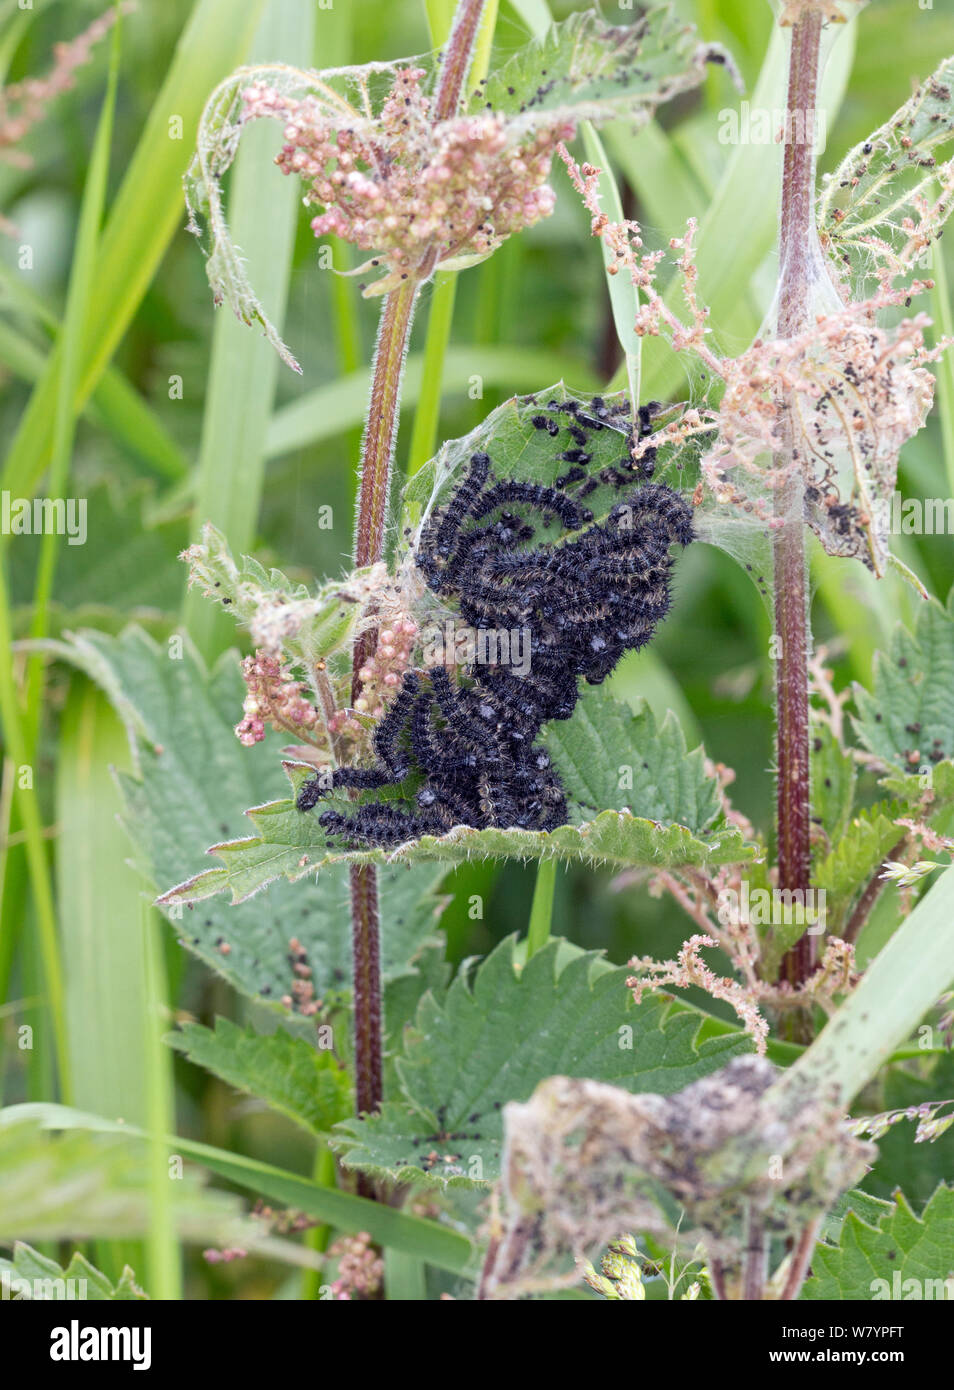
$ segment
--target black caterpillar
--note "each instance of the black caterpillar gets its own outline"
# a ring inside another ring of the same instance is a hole
[[[375,764],[370,768],[343,767],[303,784],[296,803],[300,812],[312,809],[331,787],[373,790],[399,785],[414,772],[422,777],[413,810],[395,800],[357,805],[347,814],[327,808],[318,818],[324,830],[354,846],[391,846],[425,834],[442,834],[455,825],[550,830],[568,821],[565,793],[545,749],[534,742],[545,722],[570,718],[579,697],[578,676],[595,685],[609,676],[623,654],[646,644],[670,607],[671,545],[693,539],[691,507],[665,485],[646,483],[612,508],[605,521],[584,528],[594,518],[567,489],[493,477],[489,455],[475,452],[468,473],[446,505],[424,526],[414,557],[433,593],[456,602],[462,620],[478,632],[521,629],[529,643],[529,669],[523,677],[504,665],[469,664],[461,668],[462,684],[453,683],[444,667],[409,673],[374,734]],[[572,437],[617,421],[597,396],[588,415],[573,402],[547,404],[569,416]],[[547,523],[558,517],[565,532],[582,534],[558,544],[545,540],[530,548],[517,548],[536,534],[528,519],[507,509],[516,505]]]

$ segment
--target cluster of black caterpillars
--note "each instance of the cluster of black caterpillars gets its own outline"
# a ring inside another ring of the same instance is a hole
[[[650,407],[643,407],[635,428],[624,410],[595,397],[586,408],[572,400],[548,402],[531,422],[556,440],[566,432],[572,444],[557,456],[572,466],[551,485],[494,477],[491,458],[482,451],[471,456],[468,472],[446,505],[425,523],[414,556],[430,590],[455,604],[464,623],[476,630],[522,630],[529,643],[529,669],[523,677],[506,665],[464,665],[456,682],[442,666],[406,673],[399,691],[375,730],[373,767],[342,767],[304,783],[296,800],[299,811],[309,811],[333,787],[366,790],[397,786],[413,775],[419,779],[413,808],[395,799],[357,804],[347,814],[328,808],[318,817],[325,831],[355,847],[396,845],[425,834],[440,835],[456,825],[549,831],[568,821],[566,796],[546,750],[534,741],[547,721],[569,719],[579,698],[578,677],[597,685],[610,674],[623,654],[646,644],[670,606],[671,545],[692,541],[692,512],[683,498],[667,486],[649,482],[655,463],[651,449],[634,465],[629,452],[635,432],[650,434]],[[587,444],[592,433],[608,428],[626,435],[627,453],[618,464],[589,477]],[[599,524],[580,502],[602,482],[627,493]],[[576,538],[534,541],[537,521],[550,528],[558,518],[563,533],[581,532]]]

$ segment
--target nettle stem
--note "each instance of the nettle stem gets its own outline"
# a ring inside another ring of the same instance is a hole
[[[400,416],[401,385],[419,287],[433,272],[439,254],[436,246],[401,287],[388,295],[383,304],[373,366],[371,397],[362,450],[354,555],[355,567],[372,565],[383,557],[393,457]],[[350,878],[352,925],[356,1108],[359,1114],[378,1111],[382,1098],[382,1015],[377,871],[371,866],[354,866]],[[455,115],[470,65],[485,0],[460,0],[444,56],[434,106],[435,121]],[[358,673],[373,650],[376,634],[366,633],[355,645],[352,674],[353,699],[359,686]],[[370,1183],[359,1184],[364,1195],[373,1195]]]
[[[777,496],[779,527],[774,536],[775,634],[779,644],[776,681],[777,733],[777,828],[779,889],[808,893],[811,873],[808,660],[810,642],[806,551],[803,512],[804,485],[794,427],[789,425],[790,448],[775,460],[775,466],[789,473]],[[778,336],[794,337],[810,323],[813,278],[816,272],[816,232],[814,216],[814,117],[818,84],[822,20],[818,10],[805,12],[793,27],[787,103],[789,116],[783,166],[780,237],[780,278],[778,298]],[[815,968],[814,937],[805,933],[783,960],[783,974],[794,987],[804,982]]]

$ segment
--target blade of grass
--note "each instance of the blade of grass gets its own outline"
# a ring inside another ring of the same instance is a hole
[[[60,356],[53,427],[52,455],[47,494],[56,501],[64,497],[69,476],[76,426],[75,403],[82,351],[82,337],[91,302],[93,276],[106,195],[119,68],[122,23],[119,17],[112,30],[106,90],[93,144],[81,204],[62,327],[56,343]],[[60,540],[57,530],[49,529],[42,537],[35,589],[31,638],[41,640],[48,635],[48,612],[54,585]],[[26,676],[26,730],[29,744],[34,744],[39,726],[45,658],[37,653],[28,658]]]
[[[198,121],[208,92],[245,58],[265,0],[249,0],[237,9],[232,0],[196,0],[167,76],[156,98],[104,230],[96,263],[74,407],[82,408],[95,388],[138,307],[176,230],[184,225],[181,179],[195,143]],[[36,387],[5,461],[2,485],[15,496],[30,496],[50,462],[61,355],[59,347],[52,352],[43,377]]]
[[[112,31],[106,90],[97,127],[81,204],[63,322],[56,346],[61,358],[55,401],[49,495],[57,500],[66,492],[76,424],[74,405],[84,326],[89,310],[93,269],[105,200],[119,67],[121,23],[117,22]],[[30,635],[38,640],[47,635],[49,606],[53,590],[60,537],[52,528],[42,536]],[[25,702],[21,727],[23,747],[22,764],[34,764],[41,717],[45,664],[42,656],[31,656],[26,663]],[[7,959],[12,957],[18,920],[13,895],[22,885],[22,873],[15,869],[9,876],[4,865],[0,870],[4,891],[0,901],[0,914],[7,918],[12,938],[2,952]],[[55,921],[47,921],[47,911],[53,912],[52,902],[38,907],[44,941],[43,952],[47,971],[58,969],[52,958],[57,948]],[[21,797],[17,809],[19,820],[11,815],[4,844],[0,848],[0,860],[7,859],[9,834],[21,820],[29,832]],[[42,876],[48,887],[44,850]],[[35,792],[24,794],[35,806]],[[72,1080],[63,1094],[73,1095]],[[35,852],[36,873],[42,873]],[[37,879],[30,863],[36,892]],[[65,1075],[60,1084],[68,1086]],[[55,1007],[52,996],[48,1005]]]
[[[332,1188],[336,1186],[336,1163],[334,1155],[324,1142],[317,1141],[313,1171],[313,1180],[319,1187]],[[317,1253],[322,1253],[327,1250],[331,1236],[331,1226],[325,1223],[310,1228],[305,1234],[305,1243],[309,1249]],[[314,1269],[305,1269],[302,1276],[301,1299],[306,1300],[315,1300],[319,1298],[323,1271]]]
[[[166,981],[162,945],[162,920],[142,896],[140,902],[140,948],[143,958],[143,1021],[147,1126],[150,1132],[149,1151],[149,1225],[146,1241],[146,1284],[153,1299],[178,1300],[182,1298],[181,1252],[176,1233],[169,1166],[170,1146],[162,1137],[175,1129],[175,1108],[172,1055],[161,1039],[168,1030]]]
[[[562,353],[523,348],[462,346],[448,349],[444,359],[444,394],[466,391],[473,376],[480,376],[485,388],[498,386],[511,391],[539,389],[541,382],[552,383],[564,378],[577,387],[597,389],[598,384],[590,365]],[[306,394],[275,412],[266,439],[266,457],[277,457],[336,436],[364,420],[371,372],[366,368]],[[407,360],[402,398],[405,407],[420,401],[424,377],[424,355],[412,353]]]
[[[347,1232],[367,1231],[375,1243],[400,1250],[453,1273],[466,1273],[471,1267],[474,1249],[469,1239],[457,1231],[429,1219],[413,1216],[387,1205],[318,1185],[309,1179],[262,1162],[179,1136],[165,1135],[162,1142],[243,1188],[294,1208]],[[2,1114],[6,1124],[33,1117],[52,1130],[79,1129],[144,1137],[145,1131],[60,1105],[50,1104],[26,1104],[9,1107]]]
[[[414,419],[407,469],[408,477],[417,472],[435,453],[442,394],[444,364],[449,341],[457,288],[457,272],[437,273],[429,303],[427,330],[423,360],[423,374]]]
[[[211,520],[227,537],[236,553],[247,553],[253,546],[264,478],[264,447],[280,362],[269,343],[226,311],[216,318],[196,482],[194,533]],[[229,210],[232,235],[252,266],[252,277],[273,321],[281,325],[287,298],[300,196],[296,179],[279,177],[270,166],[281,137],[272,122],[259,122],[245,131],[234,166]],[[308,5],[288,5],[282,0],[268,0],[252,49],[252,61],[293,61],[314,47],[314,9]],[[234,641],[234,624],[195,589],[186,591],[182,619],[206,660],[213,660]]]
[[[0,558],[0,719],[3,729],[5,751],[13,763],[18,790],[16,801],[25,834],[25,850],[36,915],[37,942],[43,969],[43,988],[47,1025],[51,1031],[59,1078],[60,1094],[68,1099],[70,1095],[70,1054],[67,1035],[65,1000],[55,908],[44,832],[34,782],[35,770],[29,757],[12,661],[12,639],[9,598],[4,564]],[[0,933],[14,933],[22,916],[22,903],[15,912],[7,910],[0,914]],[[20,790],[20,779],[30,773],[30,785]],[[10,887],[10,877],[4,874],[5,887]],[[6,946],[0,948],[0,958],[6,953]]]
[[[394,1248],[388,1248],[385,1252],[385,1285],[387,1300],[392,1301],[427,1301],[427,1292],[425,1264],[422,1260]]]
[[[642,339],[636,335],[634,327],[639,305],[637,290],[627,275],[610,275],[607,270],[606,278],[616,333],[624,355],[624,366],[631,404],[634,416],[640,402],[640,384]],[[621,197],[605,150],[598,134],[590,122],[585,122],[581,130],[588,162],[601,170],[598,187],[601,208],[613,221],[622,222],[624,218]],[[614,259],[607,243],[600,241],[604,264],[607,269]]]
[[[120,805],[109,767],[128,765],[128,745],[124,728],[106,700],[93,685],[79,678],[72,685],[61,722],[55,794],[55,812],[58,828],[56,876],[70,1046],[71,1093],[77,1106],[99,1113],[121,1116],[133,1124],[148,1121],[144,1087],[146,1061],[142,1021],[146,1013],[144,942],[136,927],[140,920],[141,880],[126,864],[130,843],[117,819]]]
[[[107,367],[82,414],[99,429],[107,432],[127,455],[143,461],[154,472],[165,478],[182,478],[188,470],[184,454],[153,408],[116,367]],[[0,260],[0,308],[40,324],[54,339],[60,331],[60,321],[43,300],[24,285],[11,268]],[[39,380],[46,371],[47,353],[11,325],[0,321],[0,360],[18,377],[30,384]]]
[[[550,938],[556,879],[557,860],[542,860],[538,866],[527,935],[527,960],[545,945]]]

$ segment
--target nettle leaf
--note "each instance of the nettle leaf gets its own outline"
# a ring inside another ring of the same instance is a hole
[[[455,828],[440,837],[425,836],[391,849],[341,850],[330,845],[314,813],[300,813],[294,804],[300,788],[314,771],[304,765],[285,764],[293,789],[293,798],[252,808],[247,814],[259,832],[255,837],[216,844],[211,849],[223,867],[207,870],[165,892],[159,900],[161,904],[192,903],[229,890],[233,901],[239,904],[282,875],[293,881],[317,872],[319,888],[326,869],[344,864],[407,865],[439,862],[450,865],[488,857],[524,861],[556,858],[569,862],[643,868],[710,867],[747,861],[759,854],[758,847],[746,843],[737,828],[727,825],[702,837],[679,825],[664,826],[624,811],[604,811],[591,820],[545,832],[510,829]]]
[[[907,773],[926,768],[954,755],[954,588],[944,607],[934,599],[920,605],[913,634],[900,624],[895,630],[888,653],[876,653],[871,692],[855,685],[855,700],[858,712],[854,722],[861,741],[878,759]]]
[[[214,1030],[189,1022],[165,1039],[171,1046],[236,1089],[252,1094],[312,1133],[321,1135],[353,1110],[349,1077],[330,1050],[318,1050],[304,1039],[279,1030],[267,1035],[239,1027],[222,1017],[216,1018]]]
[[[932,829],[943,835],[954,836],[954,762],[946,760],[917,774],[893,774],[881,779],[881,785],[900,802],[908,813],[927,823]]]
[[[119,1280],[115,1283],[91,1264],[81,1252],[74,1252],[67,1266],[62,1266],[20,1240],[13,1245],[12,1259],[0,1258],[0,1273],[7,1275],[10,1282],[10,1296],[21,1301],[47,1300],[65,1300],[68,1296],[87,1301],[148,1301],[148,1295],[136,1284],[134,1273],[128,1265],[124,1267]]]
[[[90,631],[50,646],[54,653],[82,669],[103,688],[127,724],[137,773],[118,777],[125,808],[124,821],[137,850],[137,866],[155,888],[179,881],[194,871],[201,848],[241,831],[246,807],[279,795],[284,785],[276,735],[251,748],[243,747],[233,733],[245,690],[233,652],[208,673],[190,643],[183,638],[181,659],[174,659],[142,631],[132,627],[115,639]],[[350,989],[351,972],[349,887],[346,866],[337,866],[304,892],[282,882],[253,904],[208,903],[200,913],[174,909],[171,920],[183,944],[243,993],[273,1003],[291,995],[294,978],[289,941],[297,937],[308,960],[317,996]],[[436,928],[443,901],[434,894],[442,873],[433,867],[384,871],[380,883],[383,975],[386,981],[404,974]],[[280,873],[261,877],[258,888]]]
[[[542,736],[577,813],[590,818],[602,810],[633,811],[660,823],[675,822],[700,834],[722,817],[717,780],[705,772],[705,754],[701,746],[688,753],[684,734],[673,712],[669,710],[659,729],[652,711],[642,700],[635,711],[612,697],[603,687],[585,691],[571,720],[551,723]]]
[[[831,852],[816,866],[813,876],[815,886],[826,893],[826,931],[836,936],[842,933],[855,899],[900,839],[903,831],[893,818],[897,808],[885,803],[858,813],[842,833]]]
[[[533,421],[550,402],[561,404],[573,400],[592,418],[591,396],[577,393],[561,382],[526,396],[512,397],[494,410],[467,436],[445,442],[437,454],[410,479],[403,493],[404,509],[402,527],[413,531],[430,508],[440,503],[466,470],[467,463],[474,451],[488,452],[497,476],[550,484],[570,466],[558,456],[574,443],[567,430],[574,422],[570,415],[547,414],[560,429],[556,436],[534,426]],[[627,469],[631,462],[631,422],[619,416],[614,422],[607,420],[601,429],[588,432],[586,451],[592,456],[586,468],[588,477],[597,479],[604,468]],[[691,490],[698,480],[699,449],[694,443],[677,446],[671,442],[659,446],[652,479],[685,492]],[[611,483],[604,482],[585,499],[597,522],[604,518],[621,495]],[[665,407],[649,422],[654,431],[669,423],[682,407]],[[627,392],[609,393],[602,398],[608,408],[629,404]],[[537,541],[561,535],[559,523],[555,523],[550,537],[539,527]],[[637,471],[632,474],[632,485],[637,486],[644,476]]]
[[[940,163],[937,152],[954,141],[954,106],[951,93],[954,86],[954,57],[949,57],[937,70],[885,124],[849,153],[836,170],[823,178],[818,208],[820,229],[837,254],[850,256],[854,273],[862,283],[870,273],[868,239],[879,238],[899,250],[908,239],[902,225],[904,217],[916,215],[916,199],[924,198],[933,203],[941,191],[954,191],[954,162]]]
[[[726,63],[728,54],[720,46],[700,43],[693,27],[681,23],[668,3],[653,9],[628,26],[609,25],[595,10],[576,12],[513,55],[472,98],[470,109],[476,113],[487,107],[513,115],[512,126],[518,131],[588,120],[598,123],[619,117],[632,117],[641,124],[651,116],[658,105],[700,84],[710,62]]]
[[[855,760],[839,743],[827,726],[815,723],[812,728],[813,741],[811,755],[812,811],[831,843],[837,843],[846,830],[854,807],[857,773]]]
[[[899,1191],[890,1211],[877,1223],[863,1219],[857,1211],[850,1211],[843,1222],[837,1247],[820,1242],[812,1256],[812,1277],[806,1281],[801,1297],[808,1300],[935,1299],[954,1301],[954,1187],[941,1186],[936,1190],[919,1218]]]
[[[206,596],[227,606],[236,621],[248,625],[255,646],[271,651],[281,649],[285,656],[308,670],[318,661],[350,649],[364,598],[363,585],[369,570],[354,570],[346,582],[328,581],[313,595],[306,585],[294,582],[277,569],[265,570],[253,557],[245,556],[236,564],[224,536],[209,522],[202,527],[201,542],[189,547],[182,556],[190,565],[190,584],[199,584]]]
[[[600,957],[561,940],[553,940],[518,969],[516,938],[508,938],[481,964],[471,979],[460,973],[441,1002],[425,995],[397,1066],[405,1101],[386,1103],[380,1114],[339,1124],[331,1141],[348,1166],[384,1173],[401,1181],[464,1185],[493,1181],[499,1174],[503,1134],[502,1107],[509,1101],[526,1101],[540,1081],[554,1074],[613,1082],[629,1090],[671,1094],[751,1049],[751,1041],[739,1032],[697,1043],[700,1016],[655,995],[636,1007],[626,986],[628,967],[613,967]]]
[[[46,1240],[127,1239],[147,1232],[150,1224],[149,1165],[148,1145],[132,1136],[79,1131],[51,1132],[29,1111],[35,1107],[24,1106],[0,1110],[0,1242],[7,1244],[19,1239]],[[204,1185],[202,1174],[189,1167],[182,1178],[171,1185],[174,1227],[182,1239],[220,1245],[254,1245],[261,1232],[244,1214],[240,1201],[230,1193]]]

